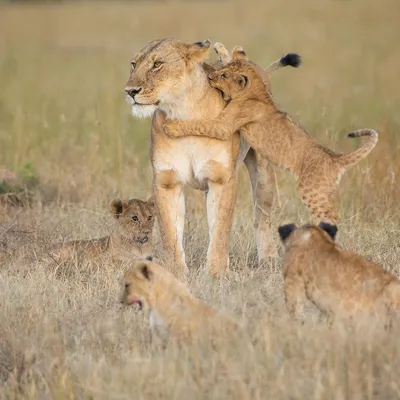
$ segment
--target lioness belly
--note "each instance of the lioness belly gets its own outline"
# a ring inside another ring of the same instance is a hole
[[[234,165],[232,158],[232,145],[231,141],[222,141],[213,139],[190,137],[173,139],[166,137],[158,137],[153,144],[153,166],[156,172],[172,170],[176,173],[176,178],[180,183],[187,184],[197,189],[205,189],[207,179],[215,180],[215,172],[217,169],[219,174],[227,175],[233,171]]]

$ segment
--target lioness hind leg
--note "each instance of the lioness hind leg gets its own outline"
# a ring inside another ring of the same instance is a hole
[[[182,184],[178,183],[176,180],[174,171],[163,171],[156,174],[154,186],[154,192],[158,214],[158,218],[160,233],[162,241],[165,259],[164,263],[171,269],[178,278],[184,278],[188,273],[183,246],[183,239],[185,208],[185,203]]]
[[[256,153],[254,149],[250,148],[244,160],[244,162],[247,168],[251,182],[254,205],[254,228],[256,240],[258,259],[260,264],[269,258],[277,256],[277,247],[273,240],[274,236],[271,227],[271,221],[270,216],[275,194],[275,183],[274,179],[273,168],[267,159]]]

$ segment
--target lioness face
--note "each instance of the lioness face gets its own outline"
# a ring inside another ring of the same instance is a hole
[[[151,302],[152,296],[152,290],[154,274],[152,268],[152,263],[147,260],[138,260],[130,269],[125,272],[123,279],[123,289],[121,299],[121,304],[127,305],[138,304],[141,309],[145,303],[147,305]]]
[[[148,242],[154,226],[155,203],[151,197],[147,202],[137,199],[133,199],[126,201],[118,199],[113,200],[110,204],[110,209],[113,215],[118,221],[118,228],[120,233],[127,238],[133,238],[139,246]]]
[[[205,58],[211,43],[207,41],[190,44],[183,43],[174,39],[162,39],[160,40],[152,41],[134,56],[131,62],[131,67],[130,76],[125,88],[127,102],[132,106],[132,112],[134,116],[144,118],[152,115],[155,110],[159,107],[167,106],[184,94],[186,90],[190,89],[190,81],[189,76],[195,69],[198,64]]]
[[[295,245],[299,246],[306,243],[312,242],[316,244],[320,240],[328,241],[333,243],[335,239],[337,231],[337,226],[322,222],[318,226],[312,225],[305,225],[301,227],[297,227],[293,224],[289,224],[281,226],[278,229],[279,234],[282,242],[286,250],[290,248]]]
[[[237,99],[245,94],[250,87],[249,75],[245,69],[237,71],[238,64],[241,62],[231,61],[233,62],[228,63],[225,67],[214,72],[209,75],[209,81],[211,86],[221,91],[224,99],[226,101]]]

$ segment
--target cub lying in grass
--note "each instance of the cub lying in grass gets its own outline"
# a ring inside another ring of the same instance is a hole
[[[371,129],[364,129],[348,134],[349,137],[369,136],[369,140],[358,149],[347,154],[338,154],[323,146],[290,119],[287,114],[279,111],[275,105],[268,87],[264,81],[264,75],[256,65],[249,61],[242,48],[235,48],[230,62],[217,71],[210,74],[210,84],[221,91],[224,99],[230,102],[216,120],[195,120],[183,121],[167,120],[164,124],[165,133],[173,138],[193,135],[210,137],[225,140],[237,131],[241,131],[247,143],[272,163],[285,168],[292,172],[298,180],[298,188],[303,202],[310,208],[312,215],[320,221],[335,223],[339,220],[339,214],[334,204],[335,197],[341,176],[348,167],[355,164],[368,155],[378,142],[378,133]]]
[[[236,327],[235,323],[228,318],[221,315],[203,302],[192,295],[185,283],[179,280],[171,273],[161,266],[153,262],[150,256],[148,259],[137,260],[133,266],[125,272],[123,280],[123,291],[120,303],[127,305],[138,304],[141,309],[145,306],[150,310],[150,321],[151,337],[154,333],[163,341],[165,346],[170,335],[180,344],[184,342],[189,343],[197,339],[208,339],[213,340],[217,334],[220,335],[225,329],[230,331]]]
[[[65,243],[54,257],[55,259],[59,258],[61,262],[71,258],[75,255],[79,257],[85,257],[93,259],[106,255],[110,255],[115,260],[125,261],[144,257],[151,256],[153,251],[152,238],[154,223],[155,204],[151,197],[148,201],[144,201],[137,199],[132,199],[125,201],[118,199],[111,201],[110,205],[110,209],[113,216],[117,221],[117,228],[115,232],[110,235],[101,238],[85,240],[78,240]]]
[[[334,241],[337,229],[335,225],[322,223],[318,226],[308,225],[298,228],[293,223],[279,227],[279,234],[286,251],[283,264],[284,286],[287,308],[291,315],[298,319],[301,315],[304,305],[308,299],[321,310],[331,314],[353,317],[359,313],[369,313],[376,315],[390,316],[392,312],[400,312],[400,281],[396,276],[353,252],[345,250],[336,245]]]

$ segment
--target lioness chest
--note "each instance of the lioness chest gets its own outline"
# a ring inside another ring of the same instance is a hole
[[[153,165],[156,172],[172,170],[176,173],[177,178],[180,183],[187,184],[198,189],[204,189],[206,180],[211,179],[213,180],[218,179],[218,174],[226,175],[232,173],[236,164],[237,154],[239,147],[239,138],[237,134],[231,140],[223,141],[207,138],[189,137],[174,139],[168,137],[163,133],[158,133],[153,136],[153,149],[152,153]]]

